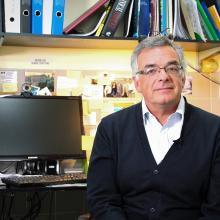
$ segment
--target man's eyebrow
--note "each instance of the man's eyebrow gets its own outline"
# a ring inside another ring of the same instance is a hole
[[[179,65],[180,65],[178,61],[176,60],[171,60],[173,61],[169,61],[168,64],[167,62],[165,66],[172,65],[172,64]],[[145,68],[149,68],[159,66],[156,64],[149,64],[145,65]]]
[[[155,67],[159,65],[153,64],[148,64],[144,66],[146,67],[145,68]]]
[[[179,65],[179,62],[176,60],[172,60],[174,61],[169,61],[166,65],[166,66],[169,65],[174,64],[177,65],[175,64]]]

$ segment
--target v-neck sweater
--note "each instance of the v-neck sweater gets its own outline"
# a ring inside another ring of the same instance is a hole
[[[87,182],[88,186],[87,192],[89,209],[95,219],[106,220],[154,220],[220,220],[220,118],[214,115],[189,104],[186,102],[183,126],[180,137],[171,147],[161,163],[157,165],[150,148],[144,127],[142,113],[141,102],[135,105],[103,118],[98,127],[91,156]]]

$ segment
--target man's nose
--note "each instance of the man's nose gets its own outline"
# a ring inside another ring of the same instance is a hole
[[[158,75],[159,79],[163,80],[168,78],[169,76],[169,74],[167,74],[164,68],[160,68],[159,74]]]

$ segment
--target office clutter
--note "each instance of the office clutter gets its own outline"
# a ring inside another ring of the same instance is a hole
[[[216,41],[220,39],[220,28],[219,5],[218,0],[213,1],[199,0],[178,0],[174,1],[170,0],[79,0],[4,0],[4,31],[14,33],[28,33],[37,34],[81,36],[128,37],[137,38],[151,35],[162,34],[170,34],[175,38],[181,39],[204,40],[212,40]]]

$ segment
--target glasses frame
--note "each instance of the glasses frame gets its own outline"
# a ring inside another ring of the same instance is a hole
[[[148,68],[157,68],[157,72],[154,74],[146,73],[145,70],[141,70],[137,72],[136,71],[136,75],[140,74],[141,75],[151,76],[156,75],[156,74],[161,72],[161,71],[163,68],[166,73],[166,74],[170,74],[172,73],[168,73],[167,70],[168,67],[173,65],[178,67],[179,73],[178,71],[179,76],[182,69],[183,71],[183,67],[179,64],[169,64],[164,67],[160,67],[157,65],[155,65]],[[146,66],[145,68],[147,68]]]

